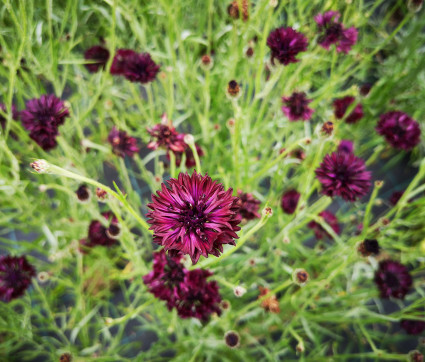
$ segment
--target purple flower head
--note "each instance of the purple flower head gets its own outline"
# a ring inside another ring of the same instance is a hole
[[[186,168],[191,168],[196,166],[196,162],[191,148],[187,145],[185,150],[184,152],[186,159],[185,164]],[[180,167],[183,155],[183,152],[174,152],[176,159],[176,167]],[[204,152],[202,148],[196,143],[195,142],[195,146],[199,157],[200,157],[204,156]],[[169,152],[173,151],[169,151],[168,153],[167,151],[167,159],[170,160],[170,159]]]
[[[400,325],[406,332],[407,333],[411,335],[417,335],[422,333],[425,329],[425,322],[421,320],[410,320],[405,319],[401,320]]]
[[[153,270],[148,274],[143,277],[143,281],[148,287],[149,292],[153,294],[157,298],[166,301],[168,309],[171,310],[176,304],[176,300],[180,283],[184,282],[185,275],[187,272],[180,260],[181,260],[182,255],[170,256],[165,253],[164,249],[161,249],[161,251],[154,253]]]
[[[269,35],[267,41],[267,45],[271,50],[271,61],[273,65],[276,58],[280,64],[287,65],[291,63],[295,63],[299,61],[296,57],[298,53],[302,52],[307,50],[308,42],[306,37],[301,33],[297,31],[290,27],[283,27],[273,30]]]
[[[65,118],[69,116],[69,111],[61,100],[52,94],[48,95],[43,95],[38,99],[29,100],[26,104],[26,109],[21,112],[21,120],[24,127],[30,132],[29,136],[46,151],[53,149],[57,146],[56,138],[59,134],[58,127],[64,123]]]
[[[364,161],[351,153],[350,154],[343,152],[335,152],[330,155],[326,155],[319,167],[315,171],[318,179],[322,185],[322,192],[326,195],[331,197],[338,196],[342,197],[344,200],[352,202],[361,197],[367,194],[371,184],[371,172],[367,171]]]
[[[382,135],[391,146],[398,149],[403,149],[408,151],[414,148],[420,141],[420,137],[421,133],[419,124],[405,113],[400,111],[392,111],[382,114],[376,128],[378,134]]]
[[[168,151],[172,151],[175,153],[184,153],[188,146],[184,141],[184,134],[178,133],[174,127],[164,124],[158,124],[150,129],[146,129],[152,138],[147,147],[150,149],[154,150],[160,147],[164,148]]]
[[[340,99],[337,99],[333,102],[335,118],[339,119],[343,119],[345,115],[347,110],[350,106],[355,100],[355,97],[348,96]],[[345,118],[345,122],[349,124],[353,124],[358,122],[364,115],[362,106],[359,102],[355,107],[353,111]]]
[[[238,198],[232,196],[232,189],[225,190],[222,184],[212,180],[208,175],[203,176],[194,171],[192,175],[180,173],[178,179],[172,178],[162,185],[161,191],[157,191],[157,195],[152,194],[152,202],[148,206],[151,210],[147,215],[151,228],[154,232],[153,238],[154,242],[163,246],[166,251],[171,251],[173,255],[178,252],[189,255],[195,265],[201,255],[208,257],[209,253],[218,257],[223,250],[222,244],[236,245],[234,239],[238,238],[236,231],[240,230],[239,224],[241,220],[239,212]]]
[[[336,45],[337,52],[348,53],[353,45],[357,42],[358,30],[353,27],[347,29],[338,21],[340,16],[339,12],[329,11],[323,14],[319,14],[314,18],[318,26],[318,29],[320,33],[318,43],[328,51],[332,44]]]
[[[146,83],[151,82],[155,79],[158,72],[159,72],[160,66],[153,61],[149,53],[137,53],[132,50],[126,49],[119,49],[114,58],[111,68],[111,74],[118,75],[123,75],[124,77],[132,82]]]
[[[108,61],[110,54],[108,49],[101,45],[97,45],[91,47],[85,51],[84,56],[85,60],[92,60],[97,62],[95,63],[85,64],[85,66],[89,72],[93,73],[97,72],[101,69],[105,69],[105,67]]]
[[[31,278],[35,276],[36,272],[34,267],[28,262],[25,256],[15,257],[9,255],[0,257],[0,301],[8,302],[23,295],[25,291],[31,283]]]
[[[245,193],[241,190],[238,190],[238,204],[240,208],[239,212],[242,218],[248,220],[252,220],[256,218],[260,218],[261,216],[258,211],[259,210],[259,206],[261,203],[261,201],[257,199],[250,193]]]
[[[114,153],[118,156],[123,158],[127,155],[133,157],[139,150],[136,139],[130,136],[124,131],[119,130],[114,126],[108,136],[108,140],[112,147]]]
[[[406,266],[396,261],[392,260],[384,260],[379,263],[379,268],[375,273],[375,277],[374,279],[380,291],[380,296],[383,298],[388,298],[391,296],[395,298],[403,299],[412,285],[412,279]]]
[[[178,253],[174,256],[167,255],[163,248],[161,251],[154,253],[153,271],[143,277],[143,281],[148,287],[148,291],[160,299],[166,301],[169,310],[176,308],[178,315],[182,318],[187,318],[194,317],[206,322],[213,312],[221,314],[219,306],[221,299],[219,292],[217,283],[215,281],[211,282],[207,282],[207,278],[213,274],[207,270],[196,269],[190,271],[185,268],[181,262],[182,255]]]
[[[12,119],[16,121],[18,121],[20,117],[20,112],[17,110],[15,105],[12,105]],[[6,125],[6,119],[4,116],[0,114],[0,125],[3,130],[5,129]],[[0,103],[0,109],[5,113],[7,113],[6,107],[5,105]]]
[[[392,205],[395,206],[403,195],[404,193],[404,191],[396,191],[392,193],[389,200]]]
[[[181,318],[189,318],[194,317],[204,322],[208,321],[209,317],[213,313],[221,314],[220,304],[221,302],[221,298],[218,285],[216,281],[207,282],[207,278],[214,274],[208,270],[196,269],[187,272],[183,283],[181,283],[178,295],[178,299],[176,303],[176,307],[178,314]]]
[[[308,104],[312,101],[309,99],[307,99],[305,92],[295,92],[289,97],[282,97],[283,104],[282,109],[283,113],[288,117],[290,121],[294,121],[303,120],[305,121],[310,120],[314,110],[308,107]]]
[[[282,196],[281,202],[281,206],[284,212],[288,214],[293,214],[295,211],[297,207],[301,194],[297,191],[294,189],[293,189],[286,191]]]
[[[348,140],[341,140],[338,146],[338,152],[347,153],[349,154],[354,152],[354,146],[352,141]]]
[[[93,220],[90,224],[88,230],[88,238],[81,241],[82,246],[89,247],[94,247],[98,245],[108,247],[113,245],[117,243],[116,239],[110,237],[110,235],[108,232],[108,228],[104,226],[101,222],[97,220]],[[118,220],[112,212],[105,212],[101,215],[112,225],[118,225]]]
[[[340,234],[340,228],[338,222],[338,220],[334,214],[329,211],[326,210],[319,213],[319,216],[323,218],[323,219],[334,231],[337,235]],[[319,240],[327,237],[331,239],[332,237],[320,224],[315,221],[311,221],[307,226],[313,230],[317,239]]]

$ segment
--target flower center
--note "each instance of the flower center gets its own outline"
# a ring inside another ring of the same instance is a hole
[[[400,286],[400,283],[397,277],[392,273],[386,273],[385,276],[385,281],[388,286],[392,288],[396,288]]]
[[[180,218],[179,220],[187,230],[187,232],[193,232],[199,235],[203,234],[204,229],[204,225],[207,221],[207,215],[205,215],[204,211],[206,207],[204,199],[207,195],[203,194],[200,199],[194,205],[186,201],[186,206],[180,213]]]

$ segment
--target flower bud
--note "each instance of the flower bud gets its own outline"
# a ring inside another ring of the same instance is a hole
[[[106,191],[98,187],[96,190],[96,195],[98,199],[98,201],[104,202],[108,197],[108,195]]]
[[[421,352],[417,350],[414,350],[409,352],[409,360],[412,362],[423,362],[424,360],[424,356]]]
[[[239,98],[240,94],[240,87],[236,80],[231,80],[228,84],[227,91],[226,93],[229,99],[235,99]]]
[[[59,361],[62,362],[71,362],[72,360],[72,355],[69,353],[65,353],[61,355]]]
[[[116,239],[120,236],[121,232],[121,230],[118,224],[116,223],[111,223],[111,224],[106,230],[106,235],[112,239]]]
[[[47,282],[50,276],[49,273],[48,273],[44,271],[37,273],[37,278],[39,282],[43,284],[43,283]]]
[[[292,275],[293,282],[298,285],[300,286],[304,286],[308,281],[309,279],[309,275],[306,270],[299,268],[297,269],[295,269]]]
[[[47,173],[49,172],[50,167],[49,163],[46,160],[42,159],[38,159],[40,160],[36,160],[29,165],[34,169],[34,171],[40,174]]]
[[[91,196],[91,193],[88,187],[84,184],[83,184],[79,186],[79,187],[75,192],[79,201],[83,203],[85,203],[89,201]]]
[[[379,254],[380,248],[378,241],[375,239],[365,239],[364,241],[360,243],[358,247],[358,251],[362,256],[366,257],[371,255],[375,255]]]
[[[204,70],[208,70],[212,68],[213,66],[213,59],[208,55],[206,54],[202,56],[201,61],[201,66]]]
[[[226,345],[231,348],[238,348],[240,345],[240,338],[238,333],[234,331],[227,331],[224,337]]]
[[[242,297],[246,292],[246,288],[245,288],[241,286],[236,286],[234,289],[234,293],[236,297]]]
[[[265,207],[262,212],[262,215],[265,217],[271,217],[273,215],[273,211],[271,207]]]
[[[421,9],[423,5],[423,0],[409,0],[407,4],[408,9],[412,12],[419,12]]]
[[[328,121],[323,124],[321,131],[322,133],[328,135],[332,135],[334,128],[334,124],[332,122]]]

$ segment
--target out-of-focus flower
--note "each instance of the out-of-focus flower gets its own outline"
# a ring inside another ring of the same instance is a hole
[[[239,212],[242,218],[246,220],[252,220],[256,218],[260,218],[261,216],[258,211],[259,210],[259,206],[261,203],[261,201],[257,199],[250,193],[245,193],[241,190],[238,190],[238,204],[240,208]]]
[[[358,250],[361,255],[365,257],[372,255],[378,255],[380,251],[380,247],[378,241],[375,239],[366,239],[360,243],[358,247]]]
[[[375,278],[374,279],[380,291],[380,296],[383,298],[388,298],[391,296],[395,298],[403,299],[408,292],[410,287],[412,286],[412,279],[407,267],[397,261],[391,260],[384,260],[379,263],[379,267],[375,274]]]
[[[152,210],[146,215],[154,233],[154,242],[163,246],[174,255],[178,252],[189,255],[195,265],[201,255],[207,258],[210,253],[218,257],[223,250],[223,244],[235,245],[234,239],[238,238],[236,231],[240,230],[239,224],[241,220],[239,212],[238,198],[232,196],[232,188],[226,191],[221,183],[214,181],[207,175],[203,176],[194,171],[192,175],[180,173],[177,179],[172,178],[162,185],[162,189],[152,196],[152,202],[147,206]]]
[[[308,107],[308,104],[312,101],[309,99],[307,99],[305,92],[295,92],[289,97],[283,97],[282,100],[284,104],[282,108],[283,113],[288,117],[290,121],[294,121],[303,120],[305,121],[310,120],[314,110]]]
[[[119,130],[114,126],[108,136],[108,140],[112,147],[114,153],[118,156],[124,158],[126,154],[130,157],[134,157],[132,156],[140,150],[137,146],[137,140],[133,137],[130,136],[124,131]]]
[[[392,205],[395,206],[403,195],[404,193],[404,191],[396,191],[392,193],[389,200]]]
[[[334,214],[329,211],[326,210],[319,213],[319,216],[323,218],[324,222],[326,222],[334,231],[337,235],[340,233],[340,228],[338,222],[338,220]],[[315,235],[318,240],[325,238],[325,237],[332,238],[332,237],[320,224],[315,221],[311,221],[308,225],[309,228],[313,229]]]
[[[80,241],[81,247],[89,247],[102,246],[109,247],[117,243],[117,240],[108,236],[108,228],[104,226],[101,222],[97,220],[93,220],[90,224],[88,230],[88,238]],[[112,212],[105,212],[101,214],[109,223],[109,225],[115,224],[116,225],[118,224],[118,220]]]
[[[355,97],[348,96],[340,99],[336,99],[333,103],[335,117],[338,119],[342,119],[345,117],[345,123],[352,124],[357,123],[364,115],[362,106],[360,103],[356,105],[352,112],[347,116],[345,116],[347,110],[350,106],[355,101]]]
[[[85,59],[88,60],[96,61],[96,63],[85,64],[85,66],[88,70],[88,71],[92,73],[97,72],[101,69],[105,69],[105,67],[108,61],[110,54],[108,49],[101,45],[97,45],[91,47],[85,51],[84,56]]]
[[[354,146],[352,141],[348,140],[341,140],[338,146],[338,152],[344,152],[349,154],[354,152]]]
[[[280,64],[287,65],[291,63],[295,63],[299,61],[296,57],[299,53],[307,50],[308,42],[306,37],[301,33],[297,31],[290,27],[282,27],[276,29],[272,31],[268,37],[267,42],[268,47],[271,49],[271,61],[274,66],[276,59]]]
[[[301,195],[297,190],[293,189],[287,191],[282,195],[281,202],[281,206],[284,212],[288,214],[292,214],[294,213],[296,209]]]
[[[184,134],[177,132],[174,127],[166,124],[168,120],[164,114],[161,125],[160,123],[151,128],[147,130],[151,136],[151,140],[148,144],[147,147],[154,150],[160,147],[164,148],[168,151],[172,151],[176,153],[182,153],[187,149],[187,145],[184,141]]]
[[[415,335],[421,334],[425,329],[425,321],[419,320],[410,320],[405,319],[401,320],[400,325],[408,334]]]
[[[414,148],[420,141],[421,131],[418,123],[405,113],[400,111],[391,111],[381,115],[376,128],[378,134],[382,135],[391,146],[398,149],[402,149],[408,151]]]

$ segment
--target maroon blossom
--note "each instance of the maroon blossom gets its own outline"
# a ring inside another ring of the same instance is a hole
[[[271,50],[271,62],[274,66],[276,58],[280,64],[287,65],[291,63],[295,63],[299,61],[299,59],[296,59],[297,54],[307,50],[308,42],[307,38],[301,33],[297,31],[290,27],[283,27],[273,30],[269,35],[267,41],[267,45]]]
[[[395,206],[403,195],[404,193],[404,191],[396,191],[392,193],[389,200],[392,205]]]
[[[182,318],[188,318],[195,317],[206,323],[212,313],[221,314],[220,306],[221,299],[218,286],[215,281],[207,282],[207,278],[213,274],[207,270],[197,269],[189,271],[185,268],[181,262],[181,253],[174,256],[167,255],[163,248],[161,251],[154,253],[153,271],[143,277],[144,283],[148,286],[148,290],[159,299],[166,301],[169,310],[176,308],[178,315]]]
[[[107,227],[98,220],[93,220],[90,224],[88,230],[88,238],[80,241],[80,242],[83,247],[89,247],[102,246],[109,247],[117,243],[117,241],[115,238],[111,238],[112,235],[108,232],[108,227],[113,227],[118,225],[118,220],[112,212],[105,212],[101,214],[108,222],[110,226]]]
[[[46,151],[53,149],[57,146],[56,138],[59,134],[58,127],[64,123],[65,118],[69,116],[69,111],[61,100],[52,94],[48,95],[43,95],[38,99],[32,99],[26,103],[26,109],[21,112],[21,120],[24,127],[30,132],[29,136]]]
[[[147,146],[150,149],[155,150],[160,147],[164,148],[168,151],[172,151],[175,153],[184,153],[188,145],[184,141],[184,134],[178,133],[172,125],[167,124],[168,122],[167,116],[164,114],[162,117],[162,123],[158,124],[151,128],[146,130],[151,136],[151,140]]]
[[[295,211],[297,207],[301,194],[297,191],[294,189],[293,189],[286,191],[282,196],[281,202],[281,206],[284,212],[288,214],[293,214]]]
[[[191,148],[187,145],[186,144],[186,148],[184,152],[186,160],[185,163],[185,167],[187,168],[191,168],[196,166],[196,162]],[[176,167],[180,167],[183,156],[183,152],[174,152],[176,159]],[[200,157],[204,156],[204,152],[203,149],[199,145],[195,143],[195,146],[199,157]],[[167,158],[169,161],[170,157],[169,154],[170,150],[167,154]]]
[[[349,154],[354,152],[354,146],[352,141],[348,140],[341,140],[338,146],[338,152],[344,152]]]
[[[331,197],[338,196],[342,197],[344,200],[352,202],[361,197],[367,194],[371,184],[371,172],[367,171],[364,161],[351,153],[339,152],[335,152],[330,155],[326,155],[319,167],[315,171],[318,179],[322,185],[322,192],[326,195]]]
[[[258,211],[259,210],[259,206],[261,203],[261,201],[257,199],[250,193],[245,193],[241,190],[238,190],[238,204],[240,208],[239,212],[242,218],[246,220],[252,220],[256,218],[260,218],[261,216]]]
[[[406,332],[407,333],[411,335],[417,335],[422,333],[425,329],[425,321],[419,320],[410,320],[405,319],[401,320],[400,325]]]
[[[319,213],[319,216],[323,218],[324,222],[326,222],[333,230],[337,235],[340,234],[340,227],[338,223],[338,219],[336,217],[332,212],[326,210]],[[316,239],[320,240],[327,237],[328,238],[332,239],[332,237],[320,224],[315,221],[311,221],[307,226],[312,229],[313,229]]]
[[[85,64],[85,66],[89,72],[93,73],[97,72],[101,69],[105,69],[107,63],[109,58],[110,54],[108,49],[101,45],[97,45],[91,47],[85,51],[84,56],[85,59],[88,60],[96,61],[95,63]]]
[[[420,129],[419,124],[405,113],[400,111],[392,111],[382,114],[376,128],[378,134],[382,135],[391,146],[398,149],[402,149],[408,151],[414,148],[420,141],[421,130]]]
[[[314,18],[318,26],[318,29],[320,33],[318,43],[328,51],[332,44],[336,45],[337,52],[348,53],[353,45],[357,42],[358,30],[354,27],[346,29],[342,23],[338,22],[340,15],[337,11],[328,11],[323,14],[319,14]]]
[[[379,268],[375,273],[375,277],[374,279],[380,291],[380,296],[383,298],[388,298],[391,296],[395,298],[403,299],[408,292],[410,287],[412,286],[412,279],[406,266],[396,261],[392,260],[384,260],[379,263]]]
[[[335,117],[338,119],[343,119],[345,117],[345,120],[346,123],[351,124],[357,123],[361,119],[362,119],[364,114],[362,106],[359,102],[352,111],[346,118],[345,115],[347,110],[355,100],[355,97],[348,96],[340,99],[336,99],[333,103]]]
[[[15,257],[9,255],[0,257],[0,301],[8,302],[23,295],[25,291],[31,284],[31,278],[35,276],[36,272],[34,267],[28,262],[25,256]]]
[[[309,99],[307,99],[305,92],[295,92],[289,97],[282,97],[283,104],[282,109],[283,113],[288,117],[290,121],[294,121],[303,120],[305,121],[310,120],[314,110],[308,107],[308,104],[312,101]]]
[[[108,136],[108,140],[112,147],[114,153],[118,156],[123,158],[127,155],[133,157],[139,150],[136,139],[130,136],[124,131],[119,130],[114,126]]]
[[[123,75],[124,77],[132,82],[148,83],[153,81],[156,77],[157,73],[159,72],[160,66],[153,61],[149,53],[136,53],[135,51],[128,49],[119,49],[114,58],[111,68],[111,74],[116,75]]]
[[[190,256],[195,265],[201,255],[208,257],[209,253],[218,257],[223,250],[223,244],[235,245],[234,239],[238,238],[236,231],[240,230],[239,224],[241,220],[239,212],[238,198],[232,196],[232,189],[225,190],[222,184],[212,180],[208,175],[203,176],[194,171],[192,175],[180,173],[178,179],[172,178],[162,185],[161,191],[157,191],[157,195],[152,194],[152,202],[147,206],[152,210],[146,215],[154,233],[153,238],[154,242],[163,246],[166,251],[171,251],[173,256],[179,251]]]

